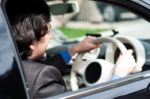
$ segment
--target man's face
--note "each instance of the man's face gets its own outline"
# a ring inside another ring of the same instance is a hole
[[[35,59],[39,59],[44,57],[45,51],[48,45],[49,41],[52,37],[52,34],[50,30],[51,30],[50,23],[46,26],[48,26],[48,33],[42,37],[41,38],[39,41],[34,41],[30,47],[32,50],[32,55],[28,58],[35,60]]]

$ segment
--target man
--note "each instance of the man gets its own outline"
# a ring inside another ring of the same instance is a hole
[[[23,61],[23,67],[26,75],[30,93],[33,98],[44,98],[58,94],[66,91],[65,85],[61,74],[66,68],[66,64],[70,61],[71,57],[72,56],[76,53],[80,53],[82,52],[91,50],[91,49],[99,47],[98,43],[97,45],[91,42],[96,38],[92,37],[88,37],[79,43],[62,51],[50,59],[46,61],[48,65],[42,63],[45,63],[45,57],[44,58],[46,48],[52,36],[51,30],[50,19],[50,12],[48,7],[44,1],[42,0],[9,0],[6,4],[6,9],[8,16],[9,19],[11,23],[12,27],[14,33],[13,34],[16,40],[18,47],[20,55]],[[134,67],[135,62],[132,55],[132,52],[128,51],[130,52],[126,55],[121,55],[117,63],[113,79],[115,79],[119,77],[124,77],[131,73]],[[121,68],[120,64],[124,61],[124,57],[126,60],[122,66]],[[126,61],[131,61],[127,63]]]

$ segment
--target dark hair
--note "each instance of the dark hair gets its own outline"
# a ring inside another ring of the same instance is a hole
[[[12,26],[13,32],[15,33],[13,33],[15,37],[18,47],[20,53],[22,58],[25,59],[27,58],[27,56],[31,55],[32,51],[29,47],[35,39],[36,40],[40,40],[41,37],[45,35],[48,31],[47,25],[50,21],[51,17],[50,16],[50,10],[48,6],[44,0],[8,0],[6,3],[5,7],[6,9],[7,15]]]
[[[33,14],[29,15],[25,15],[19,16],[15,18],[14,22],[12,22],[13,33],[17,43],[18,47],[20,53],[22,58],[25,59],[27,58],[27,56],[31,55],[32,51],[29,47],[33,42],[35,40],[39,41],[41,37],[48,33],[48,29],[47,25],[50,21],[49,17],[45,15],[41,14],[37,15],[36,14]]]
[[[52,17],[50,15],[50,9],[49,7],[44,0],[7,0],[5,7],[7,14],[7,15],[11,23],[14,18],[15,17],[19,15],[26,14],[45,14],[45,15],[50,17],[48,18]]]

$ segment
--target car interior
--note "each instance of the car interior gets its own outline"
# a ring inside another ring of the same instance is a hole
[[[104,18],[101,19],[101,22],[98,17],[97,20],[88,18],[86,17],[89,15],[90,11],[88,7],[81,7],[80,10],[81,10],[78,14],[71,19],[73,24],[73,22],[79,23],[77,22],[82,21],[84,26],[85,24],[86,26],[86,22],[93,24],[86,27],[90,28],[93,26],[100,28],[107,28],[107,30],[105,31],[93,33],[86,32],[83,36],[78,38],[74,39],[74,41],[78,41],[87,35],[97,36],[101,36],[94,42],[97,43],[101,43],[101,47],[99,49],[95,49],[89,52],[83,53],[82,54],[78,56],[74,56],[72,61],[68,64],[68,68],[69,70],[64,75],[64,79],[67,85],[69,91],[70,90],[77,90],[86,86],[96,85],[110,80],[109,75],[105,74],[105,70],[106,64],[110,66],[109,62],[113,64],[115,64],[116,61],[119,55],[128,49],[132,49],[133,51],[133,55],[137,64],[136,67],[132,73],[133,74],[140,72],[149,70],[150,69],[149,64],[149,50],[148,50],[150,46],[149,43],[148,31],[144,30],[149,30],[148,27],[145,27],[138,23],[142,22],[142,23],[148,25],[149,27],[149,23],[138,15],[128,9],[119,6],[115,6],[117,8],[109,8],[109,11],[112,11],[112,9],[119,9],[120,12],[114,10],[113,14],[114,13],[120,13],[120,18],[117,20],[109,21]],[[57,45],[55,47],[49,48],[48,48],[47,52],[49,56],[53,53],[51,52],[59,51],[71,45],[72,40],[65,38],[68,40],[61,42],[69,42],[69,40],[70,40],[71,43],[67,44],[63,43],[60,45],[55,44]],[[106,4],[109,6],[113,6],[115,5],[113,4],[106,3],[95,1],[87,1],[88,5],[89,5],[93,3],[97,4],[97,8],[99,9],[99,12],[104,12],[100,8],[101,4],[106,5],[103,7],[107,7]],[[73,78],[77,78],[71,75],[76,75],[78,79],[70,79]],[[64,14],[66,15],[64,15],[60,17],[64,18],[68,15]],[[108,13],[110,18],[112,14],[113,13]],[[129,25],[131,28],[128,29],[127,25]],[[112,71],[110,70],[112,69],[109,70],[107,67],[107,71]],[[53,16],[57,18],[59,16]],[[103,62],[103,61],[108,61],[104,63]],[[144,27],[143,29],[138,29],[141,28]],[[144,32],[146,34],[141,34]],[[77,87],[72,87],[73,85]],[[82,10],[83,10],[85,11],[83,13]],[[104,74],[104,78],[103,80],[103,76]],[[75,81],[77,81],[76,83],[75,85]],[[98,21],[99,23],[97,26]],[[102,24],[102,26],[100,25],[99,24]],[[78,42],[73,43],[74,44]],[[57,39],[59,38],[58,36]],[[112,68],[113,70],[113,65]],[[90,72],[93,71],[95,72]]]

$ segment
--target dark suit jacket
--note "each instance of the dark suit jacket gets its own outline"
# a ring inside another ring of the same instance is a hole
[[[42,60],[37,60],[37,62],[49,65],[53,66],[58,69],[61,73],[62,75],[65,74],[66,70],[67,70],[67,66],[64,60],[60,54],[57,54],[52,57],[49,57],[49,56],[46,58]]]
[[[27,81],[29,88],[29,92],[30,92],[32,97],[34,98],[32,99],[41,99],[45,98],[58,94],[65,92],[66,88],[65,87],[64,81],[63,81],[61,73],[53,66],[43,64],[31,61],[32,60],[27,60],[22,62],[24,70],[27,80]]]

